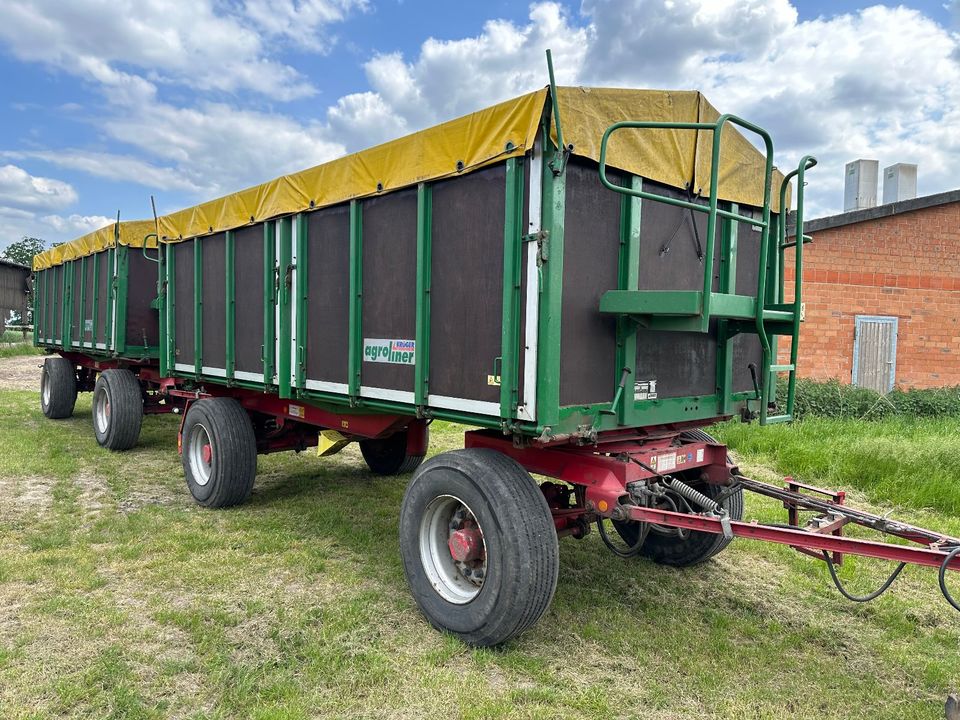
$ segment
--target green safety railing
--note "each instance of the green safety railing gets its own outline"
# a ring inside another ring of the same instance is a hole
[[[764,366],[768,371],[765,377],[772,379],[779,372],[788,372],[788,389],[785,413],[775,416],[769,416],[769,402],[762,402],[760,409],[760,424],[770,424],[792,420],[794,414],[799,344],[798,340],[801,317],[802,295],[803,245],[811,239],[803,235],[803,214],[805,179],[805,171],[817,165],[817,159],[808,155],[802,158],[797,167],[785,176],[780,189],[780,209],[781,221],[778,228],[779,278],[778,301],[784,303],[784,288],[785,248],[795,247],[795,264],[793,310],[793,328],[789,363],[785,365],[772,364],[772,346],[763,322],[762,312],[758,312],[757,330],[764,352]],[[786,200],[786,192],[793,177],[797,177],[797,207],[794,243],[786,243],[787,218],[789,211]],[[765,279],[761,273],[761,288],[765,288]]]
[[[757,394],[761,400],[760,419],[763,424],[792,420],[795,396],[798,337],[801,310],[802,234],[804,172],[818,162],[812,156],[805,156],[798,167],[786,176],[780,188],[780,218],[776,238],[781,269],[784,248],[790,246],[784,241],[787,215],[786,191],[792,177],[798,177],[798,200],[796,257],[797,271],[793,304],[783,303],[782,271],[777,302],[770,306],[766,301],[771,242],[771,202],[773,169],[773,144],[770,136],[762,127],[731,114],[723,114],[714,122],[622,121],[607,127],[601,139],[598,173],[602,184],[608,189],[623,194],[707,214],[706,242],[702,294],[696,307],[685,296],[692,293],[666,292],[629,293],[635,296],[645,296],[645,300],[634,303],[635,311],[621,310],[624,314],[651,315],[698,315],[700,332],[707,332],[712,316],[752,321],[761,344],[763,355],[763,376],[766,385],[772,373],[790,372],[786,413],[770,417],[765,392]],[[607,178],[607,153],[610,140],[614,133],[626,129],[642,130],[659,129],[702,131],[712,132],[712,144],[709,199],[706,205],[614,184]],[[722,133],[727,124],[736,125],[759,136],[763,140],[765,162],[762,217],[758,219],[719,207],[718,191]],[[757,295],[749,312],[742,303],[745,298],[712,291],[717,218],[758,226],[761,230]],[[773,364],[774,347],[766,326],[772,320],[781,330],[787,325],[793,338],[790,364],[782,365]],[[713,312],[713,295],[723,295],[716,302],[724,301],[720,311]],[[660,303],[655,295],[664,299]]]

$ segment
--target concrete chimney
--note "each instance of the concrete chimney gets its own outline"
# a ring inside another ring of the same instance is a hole
[[[916,198],[917,194],[917,164],[898,163],[885,168],[883,175],[883,204],[891,203]]]
[[[844,212],[859,210],[875,207],[877,203],[879,160],[859,159],[846,164],[845,171]]]

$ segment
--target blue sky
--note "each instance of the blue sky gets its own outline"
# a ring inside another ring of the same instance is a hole
[[[0,228],[0,248],[24,233],[59,242],[100,226],[119,211],[127,220],[148,216],[153,193],[162,213],[354,151],[546,84],[543,48],[553,47],[561,83],[702,89],[716,106],[758,120],[772,129],[784,167],[808,151],[822,158],[808,193],[815,215],[840,210],[843,162],[859,157],[918,163],[921,194],[960,187],[960,130],[960,77],[956,3],[911,1],[897,6],[852,2],[789,2],[785,0],[585,0],[581,2],[441,2],[382,0],[4,0],[0,5]]]

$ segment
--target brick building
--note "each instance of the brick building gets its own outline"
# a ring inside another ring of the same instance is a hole
[[[801,331],[799,369],[801,377],[839,380],[884,390],[894,387],[911,388],[960,385],[960,189],[849,212],[806,222],[804,232],[814,240],[804,248],[804,287],[805,319]],[[787,297],[791,297],[794,271],[792,256],[786,267]]]

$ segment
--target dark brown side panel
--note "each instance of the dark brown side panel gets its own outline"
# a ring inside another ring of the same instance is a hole
[[[127,253],[128,267],[127,336],[127,347],[155,347],[159,345],[159,311],[150,306],[157,294],[158,264],[144,257],[142,251],[137,248],[130,248]]]
[[[417,190],[411,189],[364,201],[362,205],[362,288],[362,335],[364,339],[414,341],[416,332]],[[375,362],[365,354],[362,359],[361,384],[368,387],[412,391],[414,386],[414,364]],[[406,353],[396,353],[400,357],[407,358]]]
[[[656,391],[659,398],[713,395],[716,391],[717,366],[716,325],[714,321],[709,333],[639,330],[637,336],[637,368],[633,380],[638,383],[656,381]]]
[[[641,290],[702,290],[704,264],[698,255],[705,253],[707,241],[706,231],[707,214],[673,206],[657,201],[642,199],[641,204],[641,218],[639,286]],[[685,192],[645,179],[642,185],[645,191],[672,198],[685,200],[689,199]],[[715,233],[714,273],[713,284],[714,292],[719,290],[720,259],[719,223]],[[708,204],[702,200],[694,200],[699,204]]]
[[[733,392],[754,391],[753,379],[748,366],[752,363],[756,366],[758,383],[762,387],[764,383],[763,374],[760,370],[762,362],[762,348],[759,337],[755,334],[745,333],[734,336],[733,345],[733,378],[732,382]]]
[[[563,292],[561,324],[560,406],[600,403],[612,401],[616,384],[616,319],[599,313],[600,300],[605,291],[617,289],[620,237],[621,195],[605,188],[600,182],[596,169],[584,163],[570,162],[567,167],[566,204],[564,225]],[[612,182],[620,182],[611,175]]]
[[[308,217],[307,339],[307,379],[347,384],[348,379],[349,329],[349,280],[350,274],[349,205],[339,205],[312,213]]]
[[[94,281],[94,256],[87,256],[85,260],[83,272],[85,276],[85,287],[84,306],[82,322],[83,328],[83,333],[82,337],[84,342],[93,342],[95,323],[95,319],[93,316],[93,309],[95,292]]]
[[[175,350],[175,363],[193,365],[195,361],[194,344],[194,241],[185,241],[174,245],[175,292],[174,296]]]
[[[737,223],[737,255],[735,293],[741,295],[755,296],[757,291],[757,285],[759,274],[760,229],[748,223]],[[753,217],[759,217],[761,212],[747,207],[741,207],[739,213]]]
[[[202,256],[202,303],[201,308],[203,337],[202,346],[202,364],[209,368],[226,369],[225,322],[226,286],[225,253],[226,241],[224,232],[205,237],[201,240]]]
[[[234,308],[236,333],[235,350],[235,371],[263,374],[262,347],[264,340],[264,228],[260,224],[235,231],[235,281],[236,295]]]
[[[103,252],[100,256],[98,271],[97,294],[97,316],[95,320],[95,342],[108,344],[109,340],[106,336],[106,325],[107,313],[111,310],[109,286],[112,275],[109,266],[110,252]]]
[[[505,165],[501,164],[463,176],[437,183],[433,187],[431,301],[430,394],[499,403],[500,387],[488,384],[488,376],[494,373],[495,358],[501,355],[502,297],[505,200]]]

